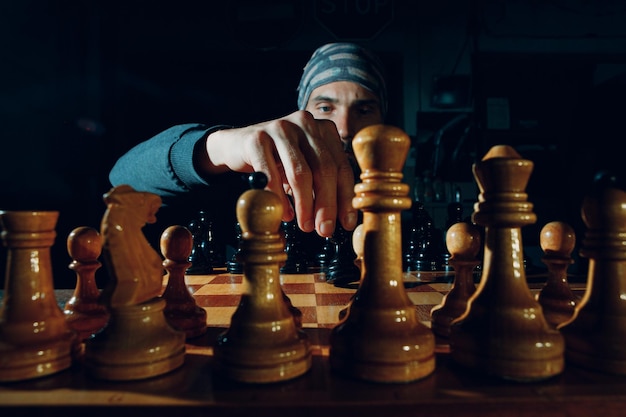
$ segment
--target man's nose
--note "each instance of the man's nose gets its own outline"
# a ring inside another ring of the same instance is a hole
[[[343,143],[350,142],[354,134],[352,127],[352,124],[350,120],[349,115],[345,114],[341,114],[335,121],[339,135]]]

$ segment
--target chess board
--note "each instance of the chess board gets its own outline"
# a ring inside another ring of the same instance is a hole
[[[281,283],[284,291],[290,299],[293,305],[302,312],[303,327],[314,328],[332,328],[337,324],[340,311],[347,306],[355,292],[357,288],[341,288],[327,282],[324,273],[315,273],[311,274],[281,274]],[[213,275],[186,275],[186,282],[198,305],[204,308],[207,312],[207,325],[215,327],[228,327],[239,302],[243,287],[243,274],[217,273]],[[406,273],[405,278],[405,286],[408,296],[415,304],[421,321],[430,326],[430,310],[440,302],[451,287],[451,277],[439,274],[439,281],[449,282],[424,282],[419,275]]]

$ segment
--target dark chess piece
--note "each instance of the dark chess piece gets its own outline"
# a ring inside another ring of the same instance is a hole
[[[295,219],[289,222],[281,222],[281,228],[284,233],[285,241],[285,251],[287,254],[287,259],[284,265],[281,267],[280,272],[284,274],[303,274],[308,272],[308,267],[307,254],[302,249],[302,242],[300,238],[300,230],[298,227],[297,222]]]
[[[211,257],[214,251],[213,247],[211,224],[207,212],[202,210],[198,213],[198,217],[194,219],[189,223],[188,228],[192,235],[193,239],[193,246],[188,260],[192,264],[185,272],[190,275],[205,275],[213,272],[213,261]]]
[[[438,249],[439,247],[437,236],[438,231],[433,227],[433,220],[426,210],[422,202],[417,201],[413,201],[412,226],[409,233],[408,243],[404,254],[403,267],[404,271],[434,271],[441,270],[442,260]]]
[[[446,231],[453,225],[457,223],[463,222],[463,206],[461,202],[461,196],[460,191],[457,187],[455,194],[454,201],[448,204],[447,209],[447,215],[445,227]]]
[[[446,233],[455,224],[463,222],[463,207],[461,201],[461,196],[460,191],[457,187],[455,194],[454,201],[448,204],[447,209],[447,216],[445,226]],[[445,248],[441,255],[441,269],[445,271],[450,271],[454,270],[453,266],[449,263],[451,256],[450,251]]]
[[[412,208],[411,224],[407,234],[408,236],[406,246],[403,255],[403,270],[408,271],[412,271],[416,270],[416,264],[417,248],[421,239],[421,235],[423,232],[423,226],[422,225],[429,216],[424,207],[423,203],[419,201],[413,201]]]
[[[317,265],[321,272],[327,273],[329,265],[333,258],[335,254],[335,245],[330,237],[324,238],[324,243],[322,248],[320,252],[316,257]]]
[[[442,270],[442,259],[439,241],[439,231],[434,227],[432,218],[426,213],[425,209],[418,209],[420,212],[411,234],[411,238],[409,246],[410,251],[405,258],[406,266],[404,271],[435,271]]]
[[[327,282],[332,283],[338,287],[343,287],[358,282],[360,278],[360,270],[355,263],[357,257],[352,244],[352,233],[344,229],[341,225],[337,224],[336,228],[331,241],[334,245],[334,255],[328,267],[326,274],[326,278]]]
[[[241,249],[242,233],[240,225],[238,221],[235,226],[236,230],[236,237],[238,244],[237,250],[236,251],[231,258],[226,264],[226,268],[228,273],[235,274],[239,274],[243,273],[243,267],[238,260]]]

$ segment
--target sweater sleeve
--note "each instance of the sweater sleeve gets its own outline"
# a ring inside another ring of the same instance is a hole
[[[138,191],[150,192],[161,196],[166,205],[169,199],[208,187],[209,183],[196,172],[193,162],[194,147],[210,132],[225,126],[219,126],[210,128],[200,124],[185,124],[172,127],[141,143],[132,148],[116,162],[109,174],[109,180],[113,186],[124,184],[129,185]]]

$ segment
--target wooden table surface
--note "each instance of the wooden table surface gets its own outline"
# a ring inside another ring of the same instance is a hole
[[[75,363],[71,369],[40,379],[0,384],[0,416],[111,416],[255,416],[439,416],[590,416],[597,417],[624,416],[626,412],[626,376],[605,374],[568,365],[562,374],[546,381],[527,383],[512,382],[476,374],[457,367],[444,351],[438,352],[435,372],[422,380],[403,384],[384,384],[359,381],[333,374],[328,361],[328,337],[332,327],[304,327],[313,347],[313,365],[309,372],[294,380],[271,384],[252,384],[236,383],[222,377],[214,366],[213,345],[217,337],[227,327],[211,325],[204,336],[187,341],[185,362],[182,367],[168,374],[143,380],[121,382],[96,380],[85,373],[80,363]],[[196,291],[205,285],[196,285]],[[200,281],[197,275],[192,280]]]

